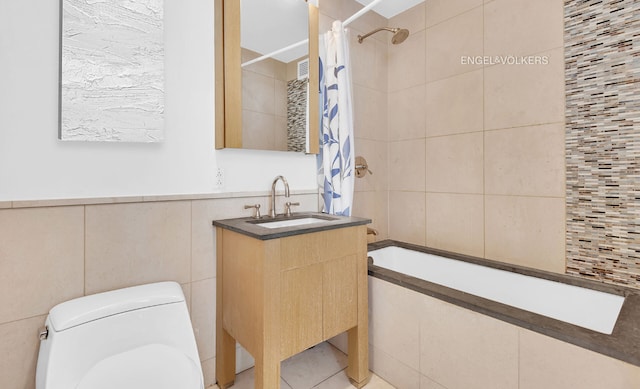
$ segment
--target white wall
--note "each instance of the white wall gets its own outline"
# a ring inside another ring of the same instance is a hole
[[[202,193],[216,192],[214,178],[217,166],[224,170],[225,180],[224,192],[267,190],[273,178],[280,173],[286,176],[292,189],[315,189],[315,157],[283,152],[264,152],[240,150],[214,150],[214,72],[213,2],[196,0],[165,1],[165,110],[165,141],[158,144],[114,144],[110,143],[62,142],[57,139],[58,119],[58,97],[59,0],[32,0],[4,1],[0,1],[0,200],[16,200]]]

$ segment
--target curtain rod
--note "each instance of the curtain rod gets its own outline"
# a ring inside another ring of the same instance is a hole
[[[305,44],[310,40],[306,39],[305,40],[298,42],[286,47],[277,50],[248,61],[241,64],[241,68],[263,60]],[[342,23],[343,27],[345,27],[357,19],[370,10],[384,0],[373,0],[373,1],[358,11]]]

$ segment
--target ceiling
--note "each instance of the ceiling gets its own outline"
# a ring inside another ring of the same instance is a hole
[[[384,0],[374,7],[373,10],[384,17],[388,19],[414,6],[424,2],[424,0]],[[372,2],[374,0],[355,0],[362,5],[366,5]],[[321,2],[319,6],[322,6]]]

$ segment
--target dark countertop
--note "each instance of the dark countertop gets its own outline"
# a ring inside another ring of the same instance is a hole
[[[517,273],[618,295],[625,296],[625,300],[612,333],[608,335],[507,305],[473,295],[370,264],[368,268],[369,275],[427,295],[545,335],[618,359],[640,367],[640,290],[588,280],[569,275],[559,274],[445,251],[391,240],[387,240],[369,244],[369,251],[391,246],[395,246]]]
[[[311,212],[294,213],[291,217],[277,216],[276,218],[264,217],[257,219],[250,217],[219,220],[214,220],[213,225],[246,235],[261,240],[268,240],[309,233],[369,224],[372,220],[358,217],[350,217]],[[311,224],[276,228],[269,228],[260,226],[260,222],[270,222],[299,219],[309,217],[315,217],[321,219],[331,219],[331,221],[326,223]]]

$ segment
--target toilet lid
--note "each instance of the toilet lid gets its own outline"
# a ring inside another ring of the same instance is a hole
[[[201,371],[196,364],[181,351],[162,344],[151,344],[115,355],[101,361],[85,374],[76,388],[80,389],[203,389]]]

